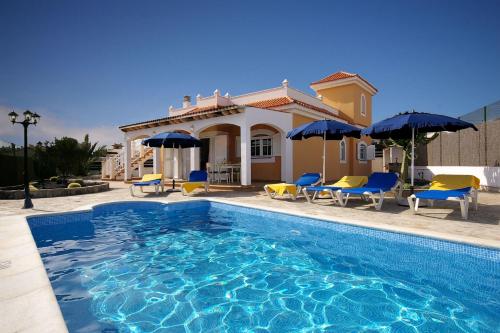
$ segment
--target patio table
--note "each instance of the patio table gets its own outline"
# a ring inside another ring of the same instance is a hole
[[[230,182],[233,183],[234,181],[234,176],[235,170],[240,170],[241,168],[241,164],[236,164],[225,164],[220,166],[220,169],[224,169],[227,170],[230,175]],[[238,179],[239,181],[239,176]]]

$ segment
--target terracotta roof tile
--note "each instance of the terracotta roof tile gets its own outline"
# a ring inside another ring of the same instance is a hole
[[[376,91],[378,91],[374,86],[365,79],[358,74],[350,73],[342,71],[341,71],[334,73],[319,80],[311,83],[311,85],[319,84],[322,83],[335,81],[345,79],[356,77],[358,78],[367,84],[371,87]]]
[[[248,106],[256,107],[261,108],[267,109],[271,109],[274,107],[278,107],[294,103],[301,106],[314,110],[318,112],[330,115],[339,116],[324,108],[318,107],[304,102],[299,100],[293,99],[289,97],[281,97],[278,98],[267,100],[260,101],[248,104]]]
[[[254,102],[242,106],[247,106],[265,109],[271,109],[295,103],[296,104],[316,111],[322,113],[349,121],[349,119],[345,118],[341,114],[337,115],[324,108],[319,107],[285,96],[287,97],[282,97]],[[229,109],[238,108],[238,105],[224,106],[219,106],[215,105],[213,106],[199,107],[180,115],[167,117],[131,124],[120,126],[120,128],[150,124],[161,123],[172,120],[193,116],[200,114],[215,112]]]
[[[268,108],[277,107],[281,106],[288,105],[294,102],[293,98],[287,97],[279,97],[279,98],[257,101],[258,102],[249,103],[248,106],[267,109]]]
[[[212,106],[200,107],[196,107],[196,108],[185,113],[179,116],[188,115],[192,115],[208,111],[216,110],[228,106],[213,105]]]

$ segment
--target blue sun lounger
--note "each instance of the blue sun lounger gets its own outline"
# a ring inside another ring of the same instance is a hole
[[[429,190],[423,191],[412,195],[408,197],[408,201],[410,208],[414,214],[418,212],[419,201],[422,199],[427,201],[432,208],[435,200],[441,200],[460,201],[461,213],[463,219],[468,219],[469,202],[471,199],[474,206],[474,209],[477,210],[478,192],[477,190],[481,184],[477,177],[470,175],[436,175],[432,180]]]
[[[345,176],[335,183],[331,185],[322,186],[318,185],[314,186],[308,186],[301,189],[303,193],[309,203],[313,203],[316,199],[318,195],[330,195],[334,203],[337,199],[335,193],[335,192],[344,188],[352,188],[359,187],[363,185],[367,182],[367,176]]]
[[[207,193],[209,188],[209,184],[208,175],[207,171],[203,170],[194,170],[189,173],[188,182],[186,182],[181,185],[181,190],[183,195],[188,195],[196,189],[203,189]]]
[[[295,200],[297,196],[301,191],[304,186],[310,186],[318,184],[321,180],[321,173],[305,173],[292,184],[283,183],[271,184],[264,185],[264,189],[270,198],[274,198],[277,196],[284,196],[286,193],[290,195],[293,200]]]
[[[162,174],[147,174],[142,177],[142,178],[140,182],[135,182],[130,185],[130,191],[132,196],[134,196],[134,192],[133,191],[134,187],[139,187],[141,191],[142,193],[143,191],[143,187],[146,186],[154,186],[155,188],[155,193],[159,195],[159,188],[161,185],[163,193],[163,189]]]
[[[356,188],[350,188],[338,190],[336,193],[339,204],[344,207],[346,206],[350,195],[360,195],[363,199],[367,198],[371,198],[376,210],[380,210],[382,206],[384,198],[386,192],[394,192],[397,199],[401,196],[402,187],[397,173],[389,173],[375,172],[370,175],[367,182],[364,186]]]

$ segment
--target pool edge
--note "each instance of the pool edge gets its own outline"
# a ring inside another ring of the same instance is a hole
[[[0,314],[1,312],[0,326],[5,333],[15,332],[64,333],[68,332],[63,316],[44,266],[25,216],[13,216],[0,218],[0,261],[8,263],[6,268],[0,270],[0,278],[2,282],[0,289]]]

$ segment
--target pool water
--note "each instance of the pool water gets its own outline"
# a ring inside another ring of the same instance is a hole
[[[70,332],[441,332],[500,332],[500,251],[412,236],[205,201],[193,201],[185,203],[168,204],[137,202],[97,206],[92,211],[28,218],[30,226]]]

